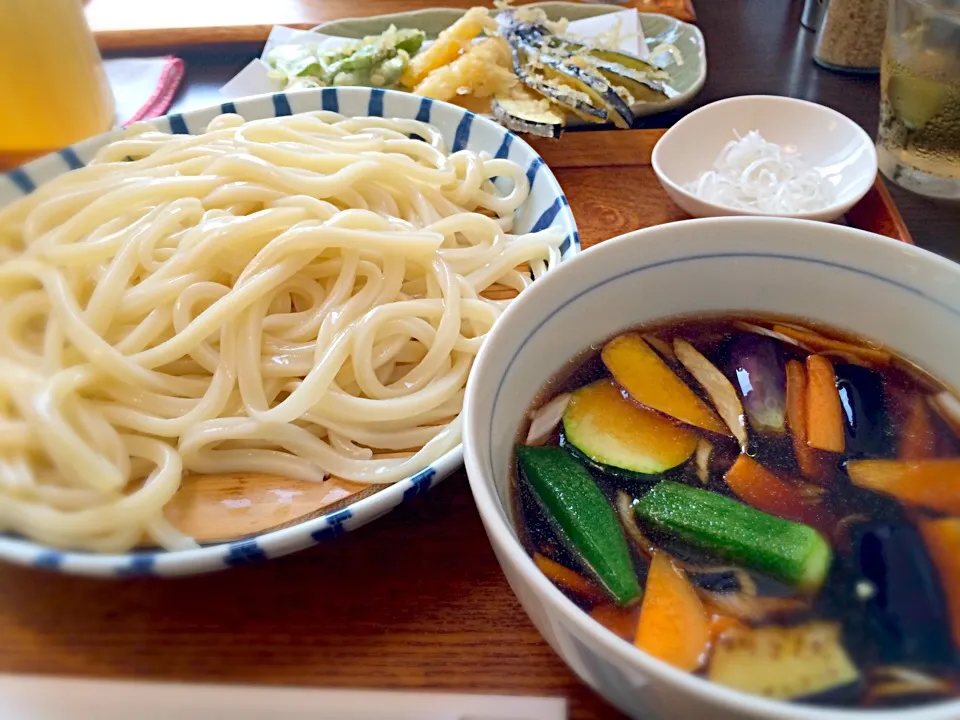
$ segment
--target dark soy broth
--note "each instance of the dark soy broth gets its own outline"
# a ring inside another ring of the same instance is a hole
[[[727,686],[771,698],[833,706],[866,707],[910,706],[947,700],[960,694],[960,403],[941,383],[882,347],[797,320],[754,316],[683,318],[632,329],[584,352],[541,390],[518,439],[513,501],[520,539],[539,567],[569,598],[607,628],[659,659]]]

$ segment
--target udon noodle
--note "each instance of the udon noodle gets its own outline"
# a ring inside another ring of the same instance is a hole
[[[514,212],[530,193],[525,171],[513,162],[465,151],[448,154],[439,131],[420,122],[316,113],[247,122],[237,115],[221,115],[200,135],[169,135],[142,124],[102,149],[88,166],[58,177],[0,213],[0,528],[58,547],[118,552],[148,540],[172,550],[195,545],[164,518],[163,509],[183,482],[203,482],[190,474],[256,472],[318,482],[331,475],[362,483],[391,483],[415,473],[461,442],[459,415],[470,364],[511,293],[515,294],[559,260],[560,235],[554,230],[513,236]]]

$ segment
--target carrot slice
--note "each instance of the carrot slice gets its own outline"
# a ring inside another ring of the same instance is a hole
[[[601,590],[579,574],[539,553],[534,553],[533,560],[536,565],[545,576],[555,584],[573,592],[588,600],[598,602],[606,600],[606,596]]]
[[[724,477],[726,483],[737,497],[755,508],[791,521],[803,523],[819,529],[826,534],[831,534],[835,523],[830,513],[818,503],[819,487],[812,485],[801,486],[783,481],[747,455],[741,454]]]
[[[919,527],[939,576],[947,601],[953,639],[956,646],[960,649],[960,518],[944,518],[921,521]]]
[[[709,622],[702,603],[694,588],[682,571],[675,567],[669,558],[662,553],[656,553],[653,558],[647,581],[634,643],[640,649],[659,659],[685,671],[693,671],[700,667],[709,644],[710,636]]]
[[[624,607],[605,603],[594,607],[589,613],[592,618],[609,630],[625,640],[630,641],[635,637],[638,625],[640,606],[636,604]]]
[[[902,460],[914,460],[930,458],[936,456],[936,436],[926,402],[920,397],[913,397],[909,399],[905,418],[901,426],[900,436],[898,440],[898,458]]]
[[[791,433],[795,456],[799,467],[804,476],[822,484],[830,478],[828,458],[807,444],[806,406],[807,386],[806,372],[802,363],[796,360],[789,360],[786,369],[786,402],[787,422]]]
[[[827,358],[817,355],[809,355],[807,359],[807,369],[806,425],[808,445],[817,449],[835,452],[843,452],[845,445],[843,419],[839,393],[836,386],[836,377],[832,364]]]
[[[903,460],[869,460],[851,461],[847,463],[847,471],[852,482],[859,487],[891,495],[903,502],[947,513],[960,513],[960,458],[943,459]]]
[[[641,405],[669,416],[684,423],[721,435],[731,436],[730,431],[713,410],[685,384],[637,333],[627,333],[614,338],[605,345],[601,353],[602,360],[617,382]]]
[[[871,347],[848,343],[795,327],[782,325],[774,325],[772,330],[797,341],[816,352],[836,353],[856,359],[874,365],[884,365],[890,362],[892,356],[889,352]]]

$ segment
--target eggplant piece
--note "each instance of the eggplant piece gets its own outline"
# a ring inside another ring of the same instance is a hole
[[[514,49],[522,48],[528,59],[541,66],[547,66],[551,70],[541,73],[550,79],[552,72],[558,74],[555,78],[592,97],[592,104],[603,108],[617,127],[630,127],[634,119],[631,103],[660,103],[676,95],[676,91],[663,84],[669,77],[666,72],[634,56],[622,52],[590,46],[579,41],[553,34],[547,27],[539,23],[518,21],[514,13],[508,11],[499,15],[500,33]],[[537,75],[527,68],[527,75]],[[589,112],[584,119],[593,120]],[[541,88],[529,85],[540,93]]]
[[[851,613],[852,621],[862,623],[863,639],[880,661],[887,663],[947,664],[956,665],[958,658],[949,633],[950,623],[945,597],[934,568],[918,531],[910,524],[903,522],[890,523],[874,522],[854,526],[851,531],[854,569],[854,587],[849,589],[859,601],[861,609]]]
[[[634,77],[639,76],[653,80],[664,80],[669,78],[669,74],[665,70],[658,68],[643,60],[630,54],[616,50],[597,48],[586,48],[586,52],[592,57],[602,62],[620,65],[630,71]]]
[[[520,23],[507,19],[503,35],[513,50],[515,72],[526,85],[570,109],[587,120],[595,121],[596,113],[588,109],[585,114],[579,104],[601,109],[617,127],[628,128],[633,124],[634,116],[628,104],[618,92],[618,88],[626,95],[630,91],[621,83],[615,87],[594,65],[595,60],[580,52],[586,50],[585,46],[554,36],[545,27],[529,23]],[[579,102],[571,104],[571,99]]]
[[[594,103],[604,107],[616,127],[629,130],[635,118],[629,106],[610,83],[597,71],[591,67],[561,60],[547,55],[540,55],[539,59],[548,69],[546,75],[550,77],[551,71],[557,73],[557,79],[567,82],[576,89],[590,96]]]
[[[769,626],[753,629],[740,629],[728,632],[717,641],[707,672],[707,678],[719,684],[772,699],[795,700],[823,697],[859,687],[860,673],[849,657],[841,641],[840,624],[820,621],[797,626]]]
[[[744,410],[754,432],[783,434],[786,427],[785,369],[776,341],[759,335],[746,335],[736,340],[729,348],[730,372],[743,400]]]
[[[523,45],[533,50],[535,54],[546,53],[559,57],[570,57],[577,54],[583,46],[555,35],[543,25],[535,23],[517,21],[514,16],[504,21],[501,33],[512,46]]]
[[[519,80],[527,87],[563,108],[571,112],[587,122],[600,123],[604,122],[609,118],[606,109],[595,105],[590,96],[553,79],[549,79],[528,64],[526,55],[515,45],[511,44],[513,59],[513,69]]]
[[[516,36],[524,40],[531,42],[543,41],[553,36],[545,26],[538,23],[521,21],[517,19],[516,14],[511,11],[507,11],[498,15],[497,20],[501,27],[501,32],[505,37]]]
[[[519,47],[528,57],[534,60],[540,71],[547,81],[567,85],[577,93],[589,97],[591,105],[604,109],[613,123],[620,128],[629,128],[634,120],[633,114],[629,107],[600,73],[586,65],[575,64],[569,59],[544,53],[538,48],[521,41]]]
[[[491,104],[493,115],[498,121],[510,130],[547,138],[559,138],[563,131],[565,123],[564,114],[556,109],[550,102],[541,96],[527,90],[526,97],[515,91],[511,97],[495,96]]]
[[[834,367],[837,378],[837,388],[839,393],[844,423],[845,443],[845,454],[849,457],[881,457],[889,454],[893,444],[888,442],[886,436],[887,415],[885,404],[882,376],[866,367],[850,364],[836,364]]]
[[[553,56],[566,58],[578,56],[589,59],[594,67],[604,67],[620,76],[644,84],[651,93],[651,97],[636,98],[645,101],[661,101],[669,97],[669,93],[658,80],[668,79],[668,73],[635,56],[620,51],[594,47],[572,39],[554,34],[545,26],[533,23],[513,22],[507,21],[505,34]]]
[[[645,76],[619,64],[596,59],[591,54],[591,63],[604,77],[611,85],[625,87],[636,102],[658,103],[669,99],[669,95],[662,83]]]

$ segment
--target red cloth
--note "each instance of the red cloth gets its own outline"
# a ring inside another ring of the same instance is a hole
[[[149,98],[131,118],[123,124],[127,125],[139,121],[158,117],[164,115],[172,104],[173,99],[185,73],[185,63],[180,57],[166,56],[156,88]]]

